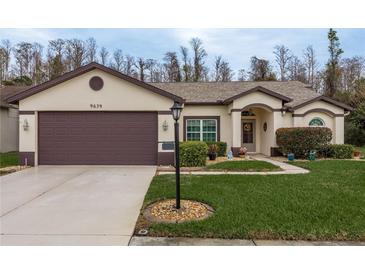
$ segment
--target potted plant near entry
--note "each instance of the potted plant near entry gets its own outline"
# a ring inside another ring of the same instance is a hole
[[[241,158],[245,158],[246,157],[247,149],[246,147],[241,147],[239,150],[239,157]]]
[[[361,155],[360,151],[356,150],[353,152],[354,158],[359,159],[360,157],[360,153]]]
[[[216,160],[218,148],[219,147],[215,144],[211,144],[208,149],[208,152],[209,160]]]

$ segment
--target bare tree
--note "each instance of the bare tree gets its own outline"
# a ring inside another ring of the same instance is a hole
[[[102,65],[107,65],[108,61],[108,59],[109,53],[105,47],[102,47],[99,53],[100,59]]]
[[[318,64],[315,56],[315,52],[313,46],[310,45],[305,49],[304,54],[304,64],[306,68],[307,76],[307,83],[308,83],[313,87],[314,85],[315,75]]]
[[[86,40],[87,53],[86,60],[89,63],[93,62],[97,62],[97,45],[96,40],[92,37],[91,37]]]
[[[252,56],[250,62],[251,60],[251,66],[249,74],[250,76],[250,80],[257,81],[274,81],[276,80],[276,76],[274,72],[273,73],[272,68],[269,61],[264,59],[260,59],[255,56]]]
[[[144,58],[140,57],[139,57],[136,62],[135,65],[138,71],[138,76],[139,80],[144,81],[145,81],[147,66],[148,66],[146,60]]]
[[[240,81],[246,81],[248,77],[247,74],[247,73],[245,69],[241,69],[238,71],[238,75],[237,80]]]
[[[17,44],[16,45],[14,49],[14,54],[15,58],[16,68],[17,71],[19,76],[26,76],[30,77],[31,75],[31,70],[32,50],[32,44],[27,42],[21,42]]]
[[[292,56],[292,57],[290,60],[288,67],[288,73],[289,71],[288,78],[289,80],[300,81],[304,83],[306,82],[306,68],[305,66],[300,59],[296,56]]]
[[[361,78],[365,73],[365,58],[360,56],[355,56],[351,58],[344,58],[341,62],[341,74],[342,80],[341,82],[342,90],[346,92],[353,92],[355,89],[356,84]]]
[[[113,59],[111,65],[112,68],[116,70],[121,72],[123,70],[124,60],[123,54],[121,49],[118,49],[114,51],[113,55]]]
[[[135,64],[135,60],[133,56],[127,55],[125,57],[125,61],[123,71],[123,73],[133,77],[138,77],[135,70],[134,69]]]
[[[234,75],[234,73],[229,64],[227,61],[223,61],[220,68],[221,81],[224,82],[232,81],[232,79]]]
[[[9,69],[10,65],[12,48],[11,44],[9,40],[6,39],[1,41],[0,50],[0,85],[3,80],[7,80],[9,75]]]
[[[280,76],[280,80],[283,81],[287,80],[287,76],[289,63],[291,58],[292,58],[292,55],[289,49],[283,45],[276,45],[274,49],[275,60],[279,68]]]
[[[77,39],[71,39],[66,41],[66,54],[67,64],[69,68],[69,70],[73,70],[82,66],[84,63],[86,59],[87,51],[84,41]]]
[[[183,62],[182,66],[182,70],[183,74],[182,76],[184,81],[187,82],[191,80],[192,76],[192,66],[188,56],[188,48],[181,46],[180,49],[182,57],[182,62]]]
[[[45,79],[45,74],[43,70],[43,47],[42,45],[38,43],[34,43],[32,46],[32,59],[31,68],[32,72],[31,77],[33,84],[38,84],[42,83]]]
[[[165,64],[164,62],[169,83],[170,82],[179,82],[181,81],[181,77],[180,66],[176,52],[167,52],[164,57]]]
[[[228,62],[224,60],[223,60],[222,56],[217,56],[215,59],[214,65],[213,80],[217,82],[219,81],[228,82],[226,81],[231,81],[233,77],[233,72]]]
[[[193,52],[193,81],[201,81],[204,75],[202,74],[206,73],[207,68],[204,68],[205,58],[207,57],[207,53],[203,47],[202,42],[199,38],[192,38],[190,42]]]
[[[48,79],[53,79],[61,75],[66,71],[66,67],[64,58],[65,46],[66,42],[65,41],[61,39],[56,39],[58,40],[53,40],[49,41],[48,45],[47,58],[48,70],[47,68]]]
[[[221,73],[221,67],[223,60],[222,61],[222,56],[220,55],[221,56],[216,56],[214,62],[214,63],[213,80],[217,82],[220,81],[221,81],[221,76],[220,71]]]

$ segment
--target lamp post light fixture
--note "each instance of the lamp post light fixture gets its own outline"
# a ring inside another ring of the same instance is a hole
[[[182,105],[177,102],[174,102],[174,105],[169,109],[171,109],[173,118],[175,121],[174,127],[175,131],[175,166],[176,186],[176,209],[180,209],[180,172],[179,151],[179,125],[178,121],[180,117],[183,108]]]

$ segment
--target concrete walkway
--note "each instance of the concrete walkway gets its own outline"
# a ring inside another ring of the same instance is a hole
[[[264,161],[280,167],[283,171],[265,171],[257,172],[223,171],[185,171],[179,173],[189,175],[272,175],[295,174],[305,174],[310,172],[308,170],[292,165],[278,161],[272,159],[263,155],[257,154],[259,155],[249,155],[252,159],[260,161]],[[174,174],[176,173],[173,171],[159,171],[157,175]]]
[[[145,194],[157,168],[153,166],[40,166],[0,177],[1,203],[0,232],[0,245],[127,245],[134,231],[135,223],[139,215]]]
[[[139,237],[133,236],[130,242],[129,246],[365,246],[365,242],[343,241],[296,241],[274,240],[255,240],[233,239],[219,239],[197,238],[185,238],[151,237]]]

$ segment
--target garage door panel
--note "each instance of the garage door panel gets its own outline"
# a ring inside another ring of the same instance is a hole
[[[157,114],[150,112],[43,112],[39,112],[39,164],[141,164],[148,165],[157,163]]]

